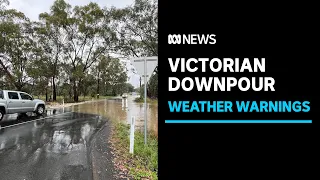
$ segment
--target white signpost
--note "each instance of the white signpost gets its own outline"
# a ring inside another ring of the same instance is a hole
[[[134,151],[134,139],[135,125],[135,117],[133,117],[135,116],[131,117],[131,121],[130,125],[131,123],[130,134],[130,149],[129,151],[132,155]]]
[[[145,113],[144,111],[145,117],[144,131],[145,135],[145,145],[147,142],[147,85],[148,79],[154,71],[158,63],[158,58],[157,56],[154,56],[150,57],[146,57],[134,58],[130,60],[133,65],[137,71],[140,76],[144,77],[144,101]]]

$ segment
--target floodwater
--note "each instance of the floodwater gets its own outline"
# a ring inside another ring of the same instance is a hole
[[[134,99],[139,96],[129,96],[127,100],[128,107],[123,107],[123,103],[121,98],[110,99],[90,102],[70,107],[72,112],[77,112],[93,114],[98,114],[106,118],[125,123],[130,124],[132,117],[135,117],[135,126],[136,130],[144,131],[144,103],[134,103]],[[158,104],[154,103],[147,103],[147,123],[148,131],[152,133],[157,136],[158,134]]]

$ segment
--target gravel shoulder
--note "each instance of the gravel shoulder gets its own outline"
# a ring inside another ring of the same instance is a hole
[[[92,141],[90,153],[91,159],[93,176],[93,180],[119,179],[129,179],[122,176],[121,177],[121,172],[120,172],[114,168],[114,155],[113,155],[110,141],[111,133],[111,122],[107,121],[105,124],[97,133]]]

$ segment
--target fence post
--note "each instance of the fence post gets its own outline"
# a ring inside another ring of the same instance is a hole
[[[125,107],[128,108],[128,98],[125,98]]]
[[[130,149],[129,151],[132,155],[134,152],[134,138],[135,124],[135,116],[133,116],[131,117],[131,121],[130,136]]]

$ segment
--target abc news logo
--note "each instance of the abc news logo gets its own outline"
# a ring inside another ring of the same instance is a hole
[[[215,36],[217,35],[211,34],[169,34],[168,37],[168,44],[216,44],[216,41]]]

